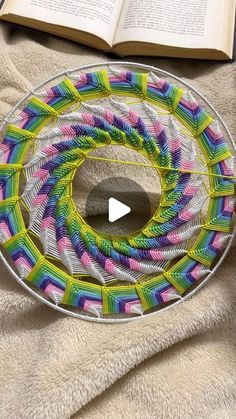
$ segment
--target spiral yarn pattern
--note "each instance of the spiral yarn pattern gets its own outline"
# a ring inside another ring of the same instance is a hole
[[[0,149],[0,242],[10,256],[18,271],[20,278],[43,292],[45,297],[60,306],[72,306],[96,316],[141,315],[151,309],[178,300],[200,280],[208,275],[214,262],[231,236],[234,205],[233,157],[216,121],[200,106],[190,93],[159,78],[155,74],[116,70],[112,69],[82,74],[65,79],[55,86],[39,92],[25,104],[21,112],[6,127]],[[147,158],[152,165],[157,167],[162,189],[160,203],[154,215],[142,231],[120,238],[104,235],[87,225],[79,213],[73,200],[73,178],[91,152],[108,144],[121,145],[137,151]],[[25,174],[26,184],[22,192],[20,185]],[[127,98],[133,98],[135,105],[130,107]],[[28,214],[28,221],[23,213],[23,207]]]

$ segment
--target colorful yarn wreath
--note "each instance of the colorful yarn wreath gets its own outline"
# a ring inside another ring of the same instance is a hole
[[[138,315],[180,299],[200,280],[208,275],[218,255],[231,235],[234,204],[233,158],[218,125],[190,94],[151,73],[150,74],[111,69],[89,73],[82,73],[63,80],[57,85],[37,93],[24,107],[20,114],[7,125],[0,148],[0,241],[17,268],[21,279],[43,291],[45,297],[59,306],[73,306],[97,316],[122,314],[127,315]],[[122,145],[142,153],[159,172],[162,188],[160,204],[152,218],[142,231],[124,238],[114,238],[97,232],[87,225],[78,212],[72,197],[72,185],[75,174],[92,151],[109,144]],[[24,190],[20,191],[20,181],[25,174],[27,181]],[[134,106],[130,108],[125,98],[133,97]],[[168,123],[165,127],[159,114],[160,110]],[[28,223],[22,210],[24,206],[30,217]],[[185,131],[181,134],[181,125]]]

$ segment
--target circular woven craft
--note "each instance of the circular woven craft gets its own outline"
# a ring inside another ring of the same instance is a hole
[[[60,75],[36,88],[18,103],[3,124],[0,151],[0,241],[4,250],[2,258],[17,280],[34,295],[46,303],[66,313],[92,320],[111,321],[129,320],[173,305],[193,294],[214,272],[230,245],[233,228],[232,223],[234,204],[234,176],[231,138],[223,122],[208,102],[205,111],[182,81],[160,70],[141,65],[126,63],[109,63],[72,70]],[[95,230],[84,221],[73,199],[73,179],[91,153],[109,145],[120,145],[136,151],[150,161],[146,166],[157,171],[161,186],[160,202],[149,222],[140,230],[126,237],[114,237]],[[204,98],[195,92],[196,96],[203,102]],[[10,258],[15,268],[10,267]]]

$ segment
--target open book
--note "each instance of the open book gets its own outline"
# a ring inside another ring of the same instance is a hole
[[[99,49],[112,51],[122,56],[131,55],[151,55],[196,58],[215,59],[232,59],[236,0],[4,0],[0,1],[0,19],[20,24],[68,38]]]

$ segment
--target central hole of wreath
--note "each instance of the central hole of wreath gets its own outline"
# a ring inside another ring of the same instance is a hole
[[[130,234],[140,230],[145,226],[155,213],[159,205],[161,190],[159,175],[156,169],[104,160],[99,160],[87,158],[83,164],[77,170],[73,183],[73,199],[79,213],[83,218],[85,222],[100,233],[119,236]],[[110,145],[96,149],[88,155],[91,157],[98,157],[104,159],[134,162],[145,164],[150,166],[151,162],[139,152],[124,146]],[[118,218],[119,216],[119,208],[124,205],[130,208],[130,212],[113,222],[109,221],[109,211],[114,209],[109,208],[109,198],[114,198],[115,205],[118,205]],[[123,205],[117,204],[117,201]]]

